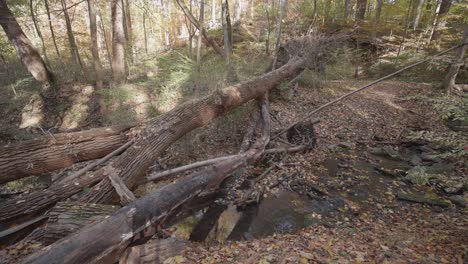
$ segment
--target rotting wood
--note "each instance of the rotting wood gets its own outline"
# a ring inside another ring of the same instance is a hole
[[[106,167],[114,167],[128,188],[132,190],[144,176],[151,165],[167,148],[184,135],[196,128],[204,126],[217,117],[253,99],[261,96],[274,88],[283,81],[294,77],[310,59],[310,56],[316,56],[310,53],[294,56],[284,65],[278,69],[265,74],[257,78],[218,90],[203,98],[185,103],[166,113],[159,116],[149,123],[143,131],[135,138],[135,143]],[[69,184],[56,184],[45,190],[32,193],[0,204],[0,222],[23,215],[38,212],[52,205],[58,201],[70,196],[97,182],[101,181],[82,197],[80,201],[94,203],[109,203],[117,196],[110,182],[106,177],[103,169],[82,176]],[[295,41],[291,44],[306,43],[303,45],[322,46],[329,47],[331,43],[335,43],[337,39],[305,37]]]
[[[127,205],[137,199],[135,195],[130,191],[122,180],[118,175],[116,171],[109,170],[109,168],[105,168],[107,169],[106,173],[107,173],[112,185],[120,198],[120,203],[123,205]]]
[[[59,169],[68,167],[77,162],[96,159],[102,157],[116,149],[130,139],[125,133],[133,126],[116,126],[112,127],[99,128],[76,132],[53,134],[27,141],[5,145],[0,147],[0,184],[19,179],[25,177]]]
[[[27,257],[22,263],[48,264],[53,263],[92,263],[102,261],[112,263],[118,260],[120,254],[129,244],[136,234],[153,225],[157,225],[175,210],[201,193],[217,189],[222,181],[232,172],[238,168],[258,159],[269,141],[269,133],[270,127],[268,109],[264,103],[262,107],[263,125],[263,132],[255,144],[247,151],[231,159],[217,163],[191,175],[176,183],[167,185],[124,207],[100,222],[92,225],[88,225],[80,231],[45,248]]]

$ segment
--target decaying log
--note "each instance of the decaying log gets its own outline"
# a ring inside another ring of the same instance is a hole
[[[48,263],[93,263],[99,261],[104,261],[112,263],[118,260],[119,254],[126,248],[136,235],[153,225],[157,225],[180,206],[203,192],[209,192],[218,188],[220,183],[232,172],[238,168],[259,158],[269,140],[269,116],[266,104],[262,104],[262,115],[264,119],[262,137],[247,151],[238,155],[234,158],[217,163],[191,175],[175,183],[167,185],[122,208],[109,217],[96,224],[88,225],[78,232],[47,247],[29,256],[22,263]]]
[[[87,225],[98,221],[110,215],[118,209],[118,206],[94,204],[87,204],[67,201],[65,202],[59,202],[47,213],[48,219],[46,223],[43,227],[42,237],[41,241],[46,245],[52,244],[56,241],[73,233]]]
[[[93,223],[111,214],[119,208],[111,205],[86,204],[67,201],[68,202],[60,202],[45,215],[38,217],[34,221],[42,220],[47,218],[47,221],[18,243],[7,247],[0,252],[0,263],[18,263],[21,259],[43,247],[53,243],[58,240],[75,232],[88,224]]]
[[[132,126],[117,126],[113,127],[98,128],[77,132],[54,134],[23,142],[6,145],[0,147],[0,184],[33,175],[68,167],[77,162],[96,159],[102,157],[116,149],[129,140],[129,137],[125,134]]]
[[[173,143],[187,133],[208,123],[212,120],[254,98],[258,98],[284,81],[294,77],[310,59],[310,54],[315,52],[298,52],[298,55],[291,58],[288,63],[277,69],[252,80],[244,82],[218,90],[203,98],[185,103],[166,113],[159,116],[149,123],[146,127],[137,137],[134,144],[121,155],[111,164],[106,165],[115,169],[127,187],[131,190],[135,188],[136,184],[142,180],[150,165]],[[82,197],[82,201],[94,203],[99,202],[110,202],[117,196],[110,181],[106,179],[105,170],[101,169],[83,176],[70,184],[56,185],[49,187],[46,191],[37,192],[0,204],[0,221],[17,217],[24,214],[36,212],[44,209],[62,199],[70,196],[95,183],[100,182]],[[328,46],[337,40],[323,39],[314,40],[309,36],[302,40],[293,42],[293,46],[300,42],[310,46]]]
[[[241,83],[222,89],[196,101],[183,104],[175,109],[160,116],[143,131],[132,146],[120,156],[116,160],[113,164],[121,177],[130,190],[134,188],[137,182],[142,180],[148,168],[156,158],[174,142],[193,129],[204,126],[212,120],[250,100],[261,96],[266,92],[272,89],[284,80],[293,77],[299,71],[306,60],[295,58],[285,65],[278,69],[253,80]],[[115,194],[109,179],[104,179],[89,192],[84,196],[82,201],[94,203],[101,202],[111,202]],[[98,175],[103,171],[95,173],[95,177],[100,178],[104,178]]]
[[[168,238],[166,239],[153,239],[142,245],[130,247],[125,251],[119,261],[120,264],[156,264],[163,263],[167,259],[179,255],[185,249],[186,245],[186,241],[175,238]]]

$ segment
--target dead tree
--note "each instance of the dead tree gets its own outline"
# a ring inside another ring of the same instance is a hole
[[[27,141],[3,146],[0,147],[0,184],[15,180],[32,175],[35,175],[54,170],[68,167],[77,162],[101,158],[124,144],[130,138],[125,134],[132,126],[116,126],[111,127],[92,129],[83,131],[67,133],[53,134]]]
[[[53,263],[58,261],[64,263],[87,263],[99,261],[112,263],[118,260],[125,249],[133,240],[136,235],[144,236],[144,231],[152,226],[161,224],[173,211],[203,192],[208,192],[213,189],[217,189],[219,185],[231,172],[256,160],[260,157],[269,141],[269,133],[270,129],[269,114],[266,100],[261,104],[262,120],[262,134],[255,144],[247,151],[231,159],[213,165],[191,175],[173,184],[167,185],[123,208],[104,220],[93,225],[88,225],[77,233],[55,243],[29,256],[23,263]]]
[[[224,88],[196,101],[188,102],[154,119],[135,140],[134,144],[107,166],[97,171],[81,177],[68,184],[59,184],[52,186],[45,190],[31,193],[20,198],[16,198],[0,204],[0,222],[23,215],[40,211],[67,197],[79,192],[84,188],[101,181],[82,197],[82,201],[95,203],[99,202],[103,203],[110,202],[117,196],[110,179],[106,179],[108,171],[112,171],[118,175],[130,190],[135,189],[136,184],[143,179],[149,167],[167,148],[184,135],[196,128],[201,127],[223,114],[271,90],[283,81],[292,78],[303,69],[306,63],[316,60],[319,54],[326,54],[324,48],[333,50],[333,45],[339,42],[337,38],[305,37],[298,40],[290,41],[291,51],[298,52],[288,63],[274,71],[265,74],[255,79]]]

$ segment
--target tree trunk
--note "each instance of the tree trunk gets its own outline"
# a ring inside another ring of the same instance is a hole
[[[132,21],[131,14],[130,1],[128,0],[124,0],[125,6],[125,22],[127,34],[127,40],[126,38],[127,44],[127,51],[128,49],[127,55],[130,62],[132,63],[134,62],[133,53],[133,34]]]
[[[48,58],[46,49],[43,36],[42,35],[41,31],[37,22],[37,20],[35,12],[33,5],[33,0],[30,0],[29,3],[31,17],[36,31],[39,38],[41,42],[43,54],[44,54],[45,61],[50,67],[50,63]]]
[[[51,33],[52,40],[54,44],[55,49],[58,59],[61,60],[61,56],[56,42],[55,33],[53,29],[51,15],[50,17],[50,12],[49,7],[48,0],[44,0],[44,4],[45,6],[48,19],[49,26]]]
[[[269,132],[270,128],[268,107],[265,100],[261,107],[263,120],[262,135],[251,149],[229,160],[224,161],[194,173],[182,180],[162,187],[129,205],[122,208],[111,216],[96,224],[87,226],[80,231],[43,249],[28,257],[23,263],[53,263],[57,262],[64,263],[92,263],[98,261],[113,263],[118,260],[119,256],[132,241],[136,235],[145,236],[144,231],[154,225],[161,225],[165,221],[167,216],[178,210],[180,206],[190,201],[201,193],[218,188],[220,183],[233,171],[257,160],[261,155],[269,140]]]
[[[451,4],[451,0],[441,0],[441,1],[437,7],[432,29],[430,37],[429,42],[436,40],[440,37],[440,30],[444,25],[445,27],[445,18],[447,14],[449,11]]]
[[[130,139],[124,134],[129,130],[129,126],[100,128],[76,132],[56,134],[18,143],[0,147],[0,184],[15,180],[32,175],[37,175],[46,172],[68,167],[77,162],[101,158],[119,147]]]
[[[89,21],[90,25],[91,44],[91,48],[93,59],[93,64],[95,72],[96,80],[96,88],[101,89],[103,85],[103,77],[102,66],[99,55],[98,42],[97,28],[96,21],[96,13],[95,4],[94,0],[88,0]]]
[[[184,13],[193,25],[200,31],[204,38],[210,46],[212,46],[215,51],[222,56],[226,56],[223,50],[208,34],[205,28],[200,24],[189,10],[185,4],[182,0],[176,0],[176,1],[181,8]]]
[[[112,61],[112,73],[113,81],[117,84],[124,82],[126,78],[127,74],[125,70],[125,39],[123,21],[123,12],[122,7],[119,0],[112,0],[111,4],[112,14],[112,54],[113,52]]]
[[[356,23],[360,24],[364,19],[365,17],[367,4],[367,0],[357,0],[356,6],[355,19]]]
[[[280,3],[280,15],[278,21],[277,32],[275,48],[275,57],[272,65],[272,69],[273,71],[276,67],[276,65],[278,58],[278,54],[280,46],[281,41],[282,27],[282,21],[284,18],[287,5],[287,0],[281,0]]]
[[[399,56],[402,48],[406,39],[409,26],[410,20],[410,16],[413,5],[413,0],[411,0],[409,1],[408,10],[406,16],[406,18],[404,24],[404,30],[403,37],[400,43],[397,54],[397,58]]]
[[[270,36],[271,28],[270,17],[268,9],[268,0],[264,0],[263,6],[267,20],[267,35],[265,41],[265,51],[267,56],[271,55],[270,54]]]
[[[74,180],[72,184],[57,184],[44,191],[34,192],[17,199],[12,199],[0,204],[0,221],[17,217],[23,215],[40,211],[61,200],[83,190],[86,187],[103,180],[82,197],[81,201],[108,203],[116,197],[115,192],[109,179],[105,179],[107,171],[116,171],[130,190],[134,189],[137,183],[143,179],[148,169],[153,163],[170,145],[193,129],[204,126],[212,120],[252,99],[256,98],[271,90],[286,79],[294,77],[302,68],[307,58],[294,58],[277,70],[265,74],[255,79],[224,88],[196,101],[188,102],[158,117],[144,129],[135,141],[135,143],[111,163],[99,170]],[[316,40],[322,42],[315,44],[328,46],[332,44],[327,40]]]
[[[222,25],[223,29],[224,49],[224,53],[226,61],[229,65],[230,61],[230,57],[232,53],[232,28],[231,24],[229,7],[228,0],[223,0],[222,5]]]
[[[90,204],[66,201],[57,203],[47,214],[48,219],[43,228],[44,229],[42,239],[44,245],[49,245],[64,237],[73,234],[85,226],[92,223],[97,222],[107,217],[119,209],[117,206],[108,205]]]
[[[242,10],[242,6],[241,0],[235,0],[234,9],[234,24],[236,25],[240,23]]]
[[[143,12],[143,18],[142,16],[143,22],[143,28],[144,38],[144,42],[145,54],[148,54],[148,44],[147,37],[146,20],[147,12],[145,9]]]
[[[109,62],[109,66],[112,67],[112,57],[111,46],[110,41],[111,43],[111,37],[109,33],[105,28],[105,27],[102,15],[101,14],[100,8],[101,7],[97,6],[97,16],[99,17],[100,25],[103,35],[106,48],[106,52],[108,61]]]
[[[466,45],[464,45],[458,49],[458,53],[453,63],[450,67],[448,72],[443,82],[443,87],[446,89],[447,95],[451,95],[452,91],[455,86],[456,82],[455,82],[460,68],[464,63],[464,54],[465,56]],[[464,31],[464,35],[462,40],[462,44],[466,44],[468,43],[468,26],[465,25]]]
[[[163,24],[164,36],[164,41],[166,49],[169,49],[170,47],[170,32],[169,28],[170,28],[169,22],[170,16],[168,7],[168,3],[163,0],[161,0],[161,4],[164,20],[162,24]]]
[[[211,20],[212,26],[213,28],[216,24],[216,0],[212,0],[211,7]]]
[[[53,80],[53,76],[42,59],[39,54],[25,34],[6,4],[6,0],[0,0],[0,24],[4,30],[9,40],[17,51],[18,56],[23,64],[35,79],[43,84],[44,89],[48,88]]]
[[[376,27],[377,27],[377,26],[380,22],[381,13],[383,5],[383,0],[377,0],[376,10],[375,19],[375,23],[377,23],[373,26]],[[419,0],[422,1],[424,0]]]
[[[416,13],[413,24],[413,28],[414,32],[418,28],[421,17],[423,4],[424,4],[424,0],[418,0],[416,9]]]
[[[197,44],[197,55],[196,60],[197,58],[197,64],[200,64],[201,62],[201,53],[202,39],[202,35],[200,31],[199,31],[198,35]],[[204,1],[206,0],[200,0],[200,24],[203,28],[204,22],[204,8],[205,4]]]
[[[344,7],[344,18],[346,22],[348,18],[349,17],[351,5],[350,0],[345,0]]]
[[[84,66],[81,59],[77,46],[72,27],[70,18],[68,14],[68,9],[66,5],[66,0],[61,0],[62,10],[65,18],[66,24],[66,29],[69,43],[70,47],[70,51],[71,57],[73,61],[76,65],[79,65],[82,72],[84,71]]]

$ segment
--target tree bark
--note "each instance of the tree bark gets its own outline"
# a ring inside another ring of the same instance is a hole
[[[423,4],[424,4],[424,0],[418,0],[416,9],[416,13],[413,24],[413,28],[414,32],[418,28],[421,17]]]
[[[0,184],[15,180],[32,175],[37,175],[46,172],[68,167],[77,162],[100,158],[111,152],[130,139],[124,133],[129,130],[130,126],[119,126],[121,127],[100,128],[77,132],[56,134],[18,143],[0,147]]]
[[[145,53],[148,54],[148,43],[147,38],[146,21],[147,12],[145,9],[143,12],[143,18],[142,16],[143,21],[142,25],[143,25],[144,43]]]
[[[444,24],[445,26],[445,18],[451,6],[451,0],[441,0],[441,1],[436,9],[436,12],[430,37],[429,42],[436,40],[440,37],[440,29]]]
[[[128,0],[124,0],[125,6],[125,22],[127,34],[127,40],[126,38],[127,44],[127,48],[128,52],[127,53],[129,61],[132,63],[134,62],[133,53],[133,31],[131,14],[130,1]]]
[[[44,54],[45,62],[50,65],[49,59],[48,58],[46,49],[43,36],[42,37],[42,33],[37,22],[37,20],[35,12],[33,5],[33,0],[30,0],[29,3],[31,18],[33,22],[35,29],[41,42],[43,54]]]
[[[70,51],[71,57],[73,61],[76,65],[79,65],[82,72],[84,71],[84,66],[82,62],[81,57],[79,53],[74,35],[72,27],[70,18],[68,13],[68,9],[66,5],[66,1],[65,0],[61,0],[62,10],[63,11],[66,23],[66,29],[69,43],[70,47]]]
[[[365,17],[367,5],[367,0],[357,0],[356,6],[355,19],[356,23],[360,24],[364,19]]]
[[[455,82],[460,68],[464,63],[464,58],[466,47],[466,45],[464,45],[458,49],[458,53],[453,63],[450,67],[448,72],[443,82],[443,86],[445,89],[447,93],[447,95],[451,95],[452,91],[455,86],[456,82]],[[466,44],[468,43],[468,25],[465,25],[464,31],[464,35],[462,40],[462,44]]]
[[[287,5],[287,0],[281,0],[280,3],[280,15],[278,21],[277,32],[275,48],[275,57],[272,65],[272,69],[273,71],[276,67],[276,65],[278,58],[278,54],[280,46],[281,41],[282,27],[282,21],[285,15],[285,13]]]
[[[202,36],[201,32],[200,30],[198,34],[197,45],[197,54],[196,61],[197,59],[197,64],[200,64],[201,62],[201,54]],[[204,22],[204,8],[205,4],[204,1],[206,0],[200,0],[200,24],[203,28]]]
[[[43,245],[49,245],[60,239],[76,232],[85,226],[94,222],[97,222],[112,214],[114,212],[120,207],[109,205],[89,204],[66,201],[57,203],[47,214],[48,219],[43,228],[44,230],[42,237]]]
[[[154,225],[160,225],[164,222],[166,217],[202,192],[217,189],[219,185],[232,171],[256,160],[260,157],[269,140],[269,132],[270,128],[268,108],[265,101],[261,106],[263,121],[262,135],[251,149],[229,160],[221,162],[210,167],[195,173],[180,181],[163,187],[119,210],[111,216],[96,224],[87,226],[80,231],[64,239],[29,256],[23,263],[87,263],[99,261],[112,263],[119,259],[119,253],[125,249],[137,234],[142,234],[144,230]]]
[[[50,17],[50,12],[48,0],[44,0],[44,4],[45,6],[48,19],[49,26],[51,33],[52,40],[54,44],[55,49],[58,59],[61,60],[61,56],[56,42],[55,33],[53,29],[51,15]]]
[[[229,7],[228,0],[223,0],[222,5],[222,21],[224,45],[224,55],[227,63],[229,64],[230,62],[230,57],[232,53],[232,28],[231,24]]]
[[[23,64],[37,81],[43,84],[43,88],[47,89],[53,81],[53,74],[49,70],[37,51],[33,46],[31,42],[24,33],[17,21],[6,4],[6,0],[0,0],[0,24],[4,30],[9,40],[17,51],[17,54]]]
[[[212,0],[211,7],[211,20],[212,26],[213,28],[216,24],[216,0]]]
[[[351,5],[350,0],[345,0],[344,7],[344,20],[347,21],[348,17],[349,17]]]
[[[117,84],[124,82],[127,76],[125,68],[125,39],[123,21],[123,12],[120,0],[112,0],[111,4],[112,14],[112,69],[112,73],[113,81]]]
[[[208,34],[205,28],[200,24],[189,10],[185,4],[182,0],[176,0],[177,3],[181,8],[184,13],[193,25],[200,31],[207,42],[210,46],[212,46],[215,51],[222,56],[226,56],[223,50]]]
[[[301,70],[307,58],[294,58],[280,68],[252,80],[224,88],[196,101],[186,103],[158,117],[144,129],[131,147],[114,160],[114,162],[95,172],[83,176],[69,184],[60,184],[54,185],[43,191],[34,192],[19,198],[10,200],[0,204],[0,221],[40,211],[61,200],[83,190],[86,187],[101,181],[81,198],[82,201],[107,203],[113,200],[116,196],[115,192],[109,179],[103,179],[108,176],[104,173],[109,170],[115,170],[130,190],[134,189],[137,183],[143,179],[148,169],[153,163],[155,159],[159,156],[174,142],[193,129],[204,126],[212,120],[252,99],[256,98],[271,90],[284,80],[294,77]]]
[[[98,42],[97,28],[96,19],[96,11],[95,4],[94,0],[88,0],[89,21],[90,25],[91,44],[91,48],[93,59],[93,64],[95,72],[96,80],[96,88],[101,89],[103,85],[103,77],[102,66],[99,55]],[[101,102],[101,106],[102,108],[102,104]]]
[[[99,5],[97,5],[97,16],[99,17],[100,25],[103,35],[105,44],[107,57],[110,68],[112,67],[112,55],[111,46],[110,41],[111,43],[111,38],[110,34],[105,28],[105,27],[102,14],[101,13]]]

